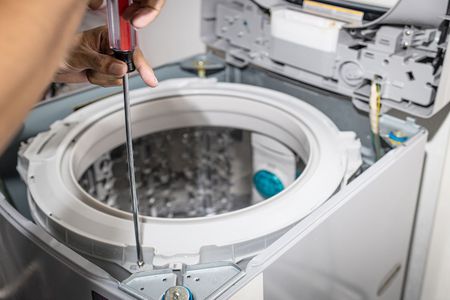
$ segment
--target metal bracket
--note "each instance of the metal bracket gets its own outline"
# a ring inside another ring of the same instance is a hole
[[[119,288],[137,299],[148,300],[157,300],[169,298],[171,294],[165,294],[169,290],[182,293],[189,291],[195,300],[212,298],[221,293],[221,287],[228,285],[242,278],[245,274],[237,265],[230,263],[215,263],[190,266],[180,263],[172,264],[166,269],[135,273],[121,283],[120,282]]]

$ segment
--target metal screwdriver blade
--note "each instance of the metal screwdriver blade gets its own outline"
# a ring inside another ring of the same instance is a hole
[[[132,203],[132,208],[134,228],[135,238],[136,241],[137,261],[138,266],[140,267],[144,265],[144,261],[141,243],[140,239],[139,214],[139,201],[137,195],[135,175],[135,171],[133,151],[133,146],[131,124],[130,106],[129,91],[129,87],[128,74],[125,74],[123,78],[124,109],[125,115],[126,144],[128,163],[128,171],[130,186],[130,192]]]

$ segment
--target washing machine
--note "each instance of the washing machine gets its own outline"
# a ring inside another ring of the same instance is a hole
[[[122,94],[118,88],[89,87],[40,103],[31,111],[21,131],[0,159],[3,195],[0,200],[1,297],[7,299],[407,299],[411,299],[423,270],[414,266],[424,258],[425,246],[417,242],[426,232],[416,229],[421,220],[418,199],[428,129],[416,123],[415,118],[431,118],[448,104],[448,77],[446,1],[353,1],[211,0],[202,2],[202,36],[209,52],[156,69],[161,84],[156,89],[146,88],[138,76],[131,77],[131,109],[144,266],[137,264],[126,160]]]

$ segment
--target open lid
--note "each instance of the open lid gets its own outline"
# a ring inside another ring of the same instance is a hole
[[[213,0],[202,2],[202,38],[209,48],[224,52],[227,62],[238,67],[252,64],[308,84],[349,96],[358,108],[368,110],[371,82],[376,81],[381,87],[382,111],[394,108],[416,116],[429,118],[450,102],[450,59],[446,53],[449,22],[446,15],[448,1],[444,0],[288,0]]]

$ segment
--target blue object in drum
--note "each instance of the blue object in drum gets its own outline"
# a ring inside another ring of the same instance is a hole
[[[253,183],[256,189],[263,198],[266,199],[276,195],[284,189],[284,186],[278,176],[271,172],[266,170],[260,170],[254,174],[253,179]]]

